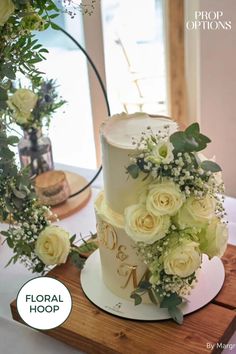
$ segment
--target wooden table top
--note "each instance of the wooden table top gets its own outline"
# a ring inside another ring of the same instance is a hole
[[[214,300],[203,308],[191,314],[185,316],[183,325],[179,325],[170,320],[166,320],[154,322],[144,322],[122,319],[106,313],[95,306],[84,295],[80,285],[80,274],[78,270],[68,262],[64,265],[59,266],[54,268],[48,275],[61,281],[67,286],[71,293],[73,301],[73,309],[68,319],[61,326],[49,331],[44,331],[44,333],[88,353],[95,354],[115,353],[130,354],[153,354],[194,353],[198,354],[205,353],[220,353],[236,329],[236,246],[229,245],[223,259],[226,272],[226,278],[223,288]],[[11,305],[12,314],[14,319],[22,322],[16,308],[16,301],[13,301]]]

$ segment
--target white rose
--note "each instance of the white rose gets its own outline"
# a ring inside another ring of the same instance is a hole
[[[215,256],[222,257],[226,249],[228,240],[228,230],[226,225],[221,222],[220,221],[217,217],[214,217],[208,226],[201,232],[199,237],[200,241],[200,248],[202,252],[206,254],[211,258]]]
[[[211,220],[215,213],[216,203],[216,199],[208,195],[206,197],[199,199],[192,196],[186,199],[186,201],[182,207],[179,211],[177,215],[176,220],[180,228],[183,229],[187,227],[201,227],[207,224]]]
[[[171,274],[176,275],[182,278],[187,277],[196,271],[200,266],[202,261],[198,243],[193,241],[188,240],[184,240],[179,244],[176,247],[170,248],[166,255],[163,256],[164,265],[164,269],[166,274]]]
[[[146,203],[147,210],[155,215],[167,215],[174,216],[181,207],[185,199],[178,186],[174,182],[170,181],[163,181],[163,182],[150,185],[149,187],[149,191],[147,196]]]
[[[170,224],[170,219],[168,215],[160,216],[156,216],[151,213],[147,211],[145,205],[141,204],[136,204],[126,208],[124,212],[125,222],[125,230],[128,235],[136,242],[143,242],[149,244],[151,244],[160,239],[164,237],[168,231]]]
[[[172,144],[168,141],[160,141],[153,149],[151,152],[151,155],[146,159],[156,164],[161,164],[159,163],[167,164],[171,162],[174,158],[173,151],[174,148]]]
[[[13,13],[15,11],[15,7],[12,1],[10,0],[1,0],[0,3],[0,26],[2,26],[6,23],[9,18]]]
[[[66,262],[68,255],[70,251],[70,246],[69,233],[62,228],[57,226],[48,226],[40,233],[36,242],[35,251],[36,255],[40,258],[43,263],[47,265],[52,265],[64,263]]]
[[[28,89],[19,89],[9,98],[8,103],[9,107],[14,110],[16,122],[19,124],[25,124],[27,123],[36,104],[38,99],[38,96]]]

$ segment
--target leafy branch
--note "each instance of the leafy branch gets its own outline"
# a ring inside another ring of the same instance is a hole
[[[134,302],[135,306],[136,306],[142,303],[142,295],[147,294],[153,304],[158,306],[161,308],[167,308],[168,311],[171,317],[176,323],[181,324],[183,323],[183,314],[181,310],[180,310],[178,306],[182,303],[182,298],[176,293],[172,293],[165,296],[164,296],[161,288],[159,287],[152,287],[152,285],[147,281],[141,281],[139,284],[138,288],[137,288],[132,292],[130,297],[134,300]]]

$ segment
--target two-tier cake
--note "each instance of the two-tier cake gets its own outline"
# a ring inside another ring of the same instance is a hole
[[[228,235],[222,198],[224,186],[221,176],[221,168],[215,161],[207,160],[200,152],[205,149],[210,141],[208,137],[201,133],[199,124],[195,122],[183,131],[178,131],[176,123],[169,118],[158,116],[152,117],[143,113],[137,113],[132,115],[122,114],[111,117],[104,122],[101,128],[101,138],[104,188],[95,201],[101,267],[104,289],[98,292],[101,302],[105,303],[103,292],[109,294],[119,302],[126,302],[126,312],[132,308],[131,298],[136,306],[143,302],[145,310],[140,307],[140,314],[143,310],[147,316],[129,314],[128,318],[150,319],[150,312],[154,306],[154,314],[158,312],[156,319],[172,317],[178,324],[183,322],[183,313],[189,313],[203,306],[215,296],[221,287],[224,279],[224,270],[219,258],[223,255],[226,248]],[[209,281],[212,277],[211,269],[219,274],[215,280]],[[100,304],[103,309],[108,310],[107,306]],[[100,267],[96,279],[100,278]],[[92,302],[98,303],[93,296]],[[91,257],[90,264],[95,259]]]
[[[145,277],[147,267],[139,255],[137,255],[134,241],[126,234],[124,227],[124,212],[125,208],[138,202],[140,191],[146,182],[141,178],[133,179],[127,175],[126,169],[130,162],[131,157],[136,148],[134,140],[139,140],[149,126],[154,134],[164,130],[164,127],[168,125],[172,134],[177,128],[177,124],[168,118],[159,116],[155,117],[151,117],[142,113],[137,113],[132,115],[123,114],[114,116],[106,120],[101,127],[102,162],[103,168],[104,191],[100,193],[95,203],[95,207],[97,216],[97,229],[99,241],[99,247],[102,267],[103,279],[107,287],[115,294],[123,298],[130,299],[131,292],[136,288],[141,279]]]

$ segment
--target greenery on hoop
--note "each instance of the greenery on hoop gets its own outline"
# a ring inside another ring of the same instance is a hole
[[[0,219],[10,223],[9,230],[0,232],[6,237],[5,241],[12,250],[13,255],[8,264],[19,261],[23,262],[31,271],[43,273],[48,267],[36,253],[35,248],[39,236],[47,227],[50,232],[50,208],[42,206],[36,198],[34,191],[27,169],[22,171],[18,169],[12,149],[18,142],[18,138],[12,135],[13,129],[8,125],[11,112],[8,104],[18,73],[25,76],[32,84],[33,89],[37,95],[37,101],[28,122],[18,123],[24,128],[31,126],[35,128],[42,125],[42,121],[46,117],[47,124],[53,111],[65,103],[55,95],[55,83],[51,81],[46,82],[43,78],[43,73],[37,69],[37,64],[46,58],[48,50],[39,43],[35,36],[34,31],[43,31],[50,27],[55,30],[59,28],[54,22],[60,13],[64,12],[74,17],[76,9],[85,14],[90,14],[94,11],[95,0],[90,1],[86,4],[75,5],[72,0],[63,0],[64,10],[60,10],[58,0],[1,0],[0,5]],[[83,261],[80,256],[81,250],[72,244],[75,237],[71,237],[68,254],[79,269],[83,266]],[[46,89],[54,99],[49,102],[42,102]],[[64,235],[65,241],[68,235],[65,230]]]

